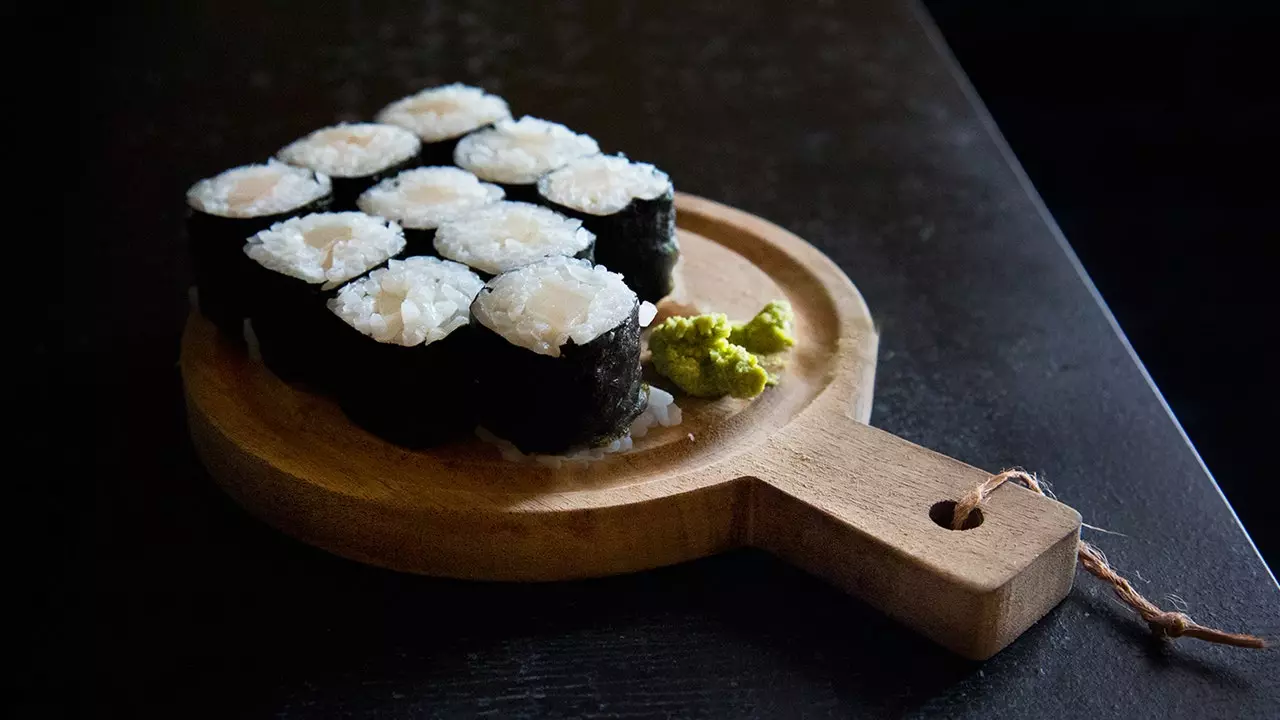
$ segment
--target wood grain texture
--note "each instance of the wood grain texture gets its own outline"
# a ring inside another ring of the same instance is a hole
[[[352,426],[330,401],[286,386],[193,314],[183,339],[182,365],[192,437],[203,461],[223,488],[253,513],[298,539],[363,562],[424,574],[488,580],[553,580],[623,573],[675,563],[747,544],[759,546],[832,581],[956,652],[975,659],[992,656],[1056,604],[1071,587],[1080,517],[1070,508],[1015,487],[992,496],[981,527],[953,533],[928,518],[933,503],[957,498],[987,474],[868,426],[878,336],[858,290],[828,258],[792,234],[754,216],[685,194],[677,198],[683,253],[676,292],[659,309],[666,314],[708,308],[745,318],[773,297],[786,297],[796,309],[798,342],[782,384],[754,401],[680,399],[686,422],[644,438],[631,453],[560,470],[503,461],[494,449],[476,441],[420,453],[395,447]]]

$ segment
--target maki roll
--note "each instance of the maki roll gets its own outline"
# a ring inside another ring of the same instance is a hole
[[[334,375],[332,388],[341,407],[354,422],[391,441],[411,447],[428,445],[474,428],[470,365],[469,306],[484,282],[464,265],[431,257],[411,257],[394,261],[343,287],[327,303],[329,311],[346,325],[339,341],[332,345],[342,370]]]
[[[454,154],[454,162],[483,180],[501,184],[509,200],[537,201],[536,183],[541,176],[578,158],[599,153],[598,143],[588,135],[575,133],[563,125],[527,116],[517,121],[507,119],[497,122],[493,128],[472,133],[459,142]]]
[[[500,201],[503,197],[503,190],[496,185],[480,182],[472,173],[453,167],[425,167],[406,171],[383,181],[368,190],[359,197],[357,205],[364,212],[394,220],[403,228],[409,245],[408,255],[433,254],[432,243],[437,228],[441,223],[463,215],[475,209]]]
[[[250,237],[242,252],[250,261],[248,279],[250,300],[247,308],[264,362],[282,379],[305,381],[327,390],[332,370],[327,365],[334,356],[326,351],[336,330],[341,329],[323,303],[341,285],[364,274],[405,250],[404,234],[395,222],[357,212],[311,214],[278,223]]]
[[[448,165],[452,163],[454,150],[460,138],[478,129],[511,116],[507,103],[500,97],[487,93],[482,89],[461,84],[453,84],[424,90],[391,103],[376,115],[377,121],[402,127],[415,133],[423,141],[423,165]]]
[[[538,183],[538,192],[543,202],[565,214],[579,219],[596,237],[595,261],[620,274],[643,301],[656,302],[673,291],[673,269],[679,257],[672,183],[667,175],[651,165],[632,162],[622,156],[599,155],[576,160],[542,177]]]
[[[284,147],[278,154],[279,160],[328,175],[333,183],[334,209],[342,210],[355,209],[356,198],[365,190],[379,181],[400,171],[420,164],[421,143],[415,134],[403,128],[392,125],[371,123],[344,124],[318,130]]]
[[[565,256],[593,260],[594,235],[584,229],[581,222],[544,207],[527,203],[503,201],[476,210],[461,217],[444,223],[437,230],[434,246],[438,256],[466,264],[486,278],[551,257]]]
[[[244,284],[248,266],[243,250],[246,238],[263,229],[294,216],[326,209],[332,198],[331,181],[326,175],[272,160],[264,164],[241,166],[195,183],[186,193],[189,210],[187,230],[200,311],[230,337],[241,338],[247,300]]]
[[[480,424],[488,431],[512,443],[523,452],[553,455],[576,449],[604,445],[627,434],[630,424],[646,406],[647,392],[641,381],[639,300],[618,275],[583,260],[562,257],[550,259],[499,275],[487,283],[470,307],[476,337],[474,358]]]

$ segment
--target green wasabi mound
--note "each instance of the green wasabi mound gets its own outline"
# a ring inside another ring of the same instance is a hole
[[[766,386],[777,384],[777,379],[761,363],[755,353],[770,354],[794,346],[795,340],[791,328],[794,318],[790,305],[775,300],[748,323],[733,324],[721,313],[669,318],[655,327],[648,338],[654,369],[661,375],[671,380],[684,392],[695,397],[716,398],[727,395],[737,398],[751,398],[760,394]]]
[[[794,314],[788,302],[775,300],[769,303],[751,320],[745,323],[733,323],[729,339],[730,343],[742,346],[751,353],[762,354],[770,354],[780,352],[794,346],[796,341],[792,329]]]
[[[767,371],[759,365],[758,359],[743,347],[728,342],[732,328],[726,315],[717,313],[688,317],[671,317],[655,327],[648,339],[655,371],[671,380],[685,392],[693,396],[711,398],[729,395],[739,398],[751,398],[761,393],[769,379]]]

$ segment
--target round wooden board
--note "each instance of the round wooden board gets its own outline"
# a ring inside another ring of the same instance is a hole
[[[934,505],[959,498],[988,474],[868,426],[878,336],[857,289],[831,261],[798,237],[754,216],[694,196],[677,196],[681,253],[676,292],[659,306],[660,315],[712,309],[745,319],[773,298],[786,298],[795,309],[797,342],[780,385],[751,401],[703,401],[677,395],[685,422],[639,439],[631,452],[558,468],[504,460],[497,449],[476,440],[422,452],[391,445],[353,425],[330,400],[286,385],[194,313],[184,333],[181,360],[192,440],[213,478],[249,511],[292,536],[345,557],[398,570],[470,579],[553,580],[622,573],[683,561],[746,544],[762,547],[836,583],[960,654],[979,659],[995,653],[1061,600],[1072,585],[1079,514],[1049,499],[1012,486],[992,496],[982,509],[986,521],[974,529],[953,533],[930,518]]]
[[[558,468],[504,460],[497,449],[476,439],[426,451],[408,450],[386,442],[353,425],[329,399],[290,387],[194,313],[183,338],[182,360],[192,432],[200,454],[218,482],[245,507],[287,533],[341,555],[396,569],[466,578],[553,579],[623,572],[696,557],[724,547],[734,533],[732,516],[693,507],[689,501],[733,501],[705,491],[734,473],[731,458],[748,455],[761,436],[784,426],[844,373],[846,402],[860,421],[869,415],[876,340],[865,303],[849,280],[820,253],[789,232],[752,216],[703,199],[681,194],[677,199],[681,259],[675,292],[659,306],[660,316],[712,310],[747,319],[773,298],[787,298],[796,310],[797,349],[790,353],[783,383],[754,400],[676,398],[685,415],[681,426],[653,430],[629,452],[589,463],[566,463]],[[841,368],[852,352],[859,362]]]

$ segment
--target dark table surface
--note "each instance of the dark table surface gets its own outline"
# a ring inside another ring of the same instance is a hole
[[[515,111],[556,119],[669,171],[680,188],[765,216],[807,238],[839,263],[864,293],[882,331],[873,424],[988,470],[1019,464],[1042,473],[1087,522],[1124,534],[1093,537],[1144,592],[1162,603],[1176,593],[1200,622],[1278,637],[1278,586],[1122,338],[927,20],[906,0],[854,3],[471,3],[464,7],[315,3],[205,2],[99,18],[81,36],[82,184],[67,217],[94,217],[96,233],[70,240],[66,301],[85,311],[86,321],[63,329],[74,363],[88,369],[99,412],[70,420],[95,437],[96,509],[78,548],[94,564],[94,592],[61,601],[95,641],[85,676],[93,715],[238,716],[763,716],[938,715],[952,717],[1276,717],[1277,654],[1157,640],[1098,583],[1083,575],[1066,601],[1005,651],[980,665],[953,657],[844,594],[762,553],[746,551],[634,576],[546,585],[481,584],[409,576],[364,567],[300,545],[261,525],[220,494],[199,465],[186,438],[176,357],[189,279],[182,239],[183,191],[193,179],[267,156],[287,141],[325,123],[366,118],[390,99],[439,82],[470,81],[507,96]],[[96,294],[110,278],[113,301]]]

